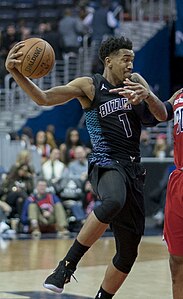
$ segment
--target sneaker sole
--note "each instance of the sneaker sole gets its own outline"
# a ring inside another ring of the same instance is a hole
[[[56,293],[60,293],[59,294],[63,292],[63,288],[59,288],[54,285],[50,284],[48,284],[44,283],[43,285],[45,288],[50,290]]]

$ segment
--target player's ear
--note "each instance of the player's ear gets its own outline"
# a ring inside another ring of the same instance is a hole
[[[111,58],[110,57],[106,57],[104,62],[106,63],[104,64],[110,68],[112,67],[111,60]]]

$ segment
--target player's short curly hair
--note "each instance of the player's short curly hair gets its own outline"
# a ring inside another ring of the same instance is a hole
[[[116,37],[111,37],[102,42],[102,43],[99,50],[99,56],[100,60],[104,63],[105,58],[111,54],[116,52],[116,53],[121,49],[125,49],[132,50],[133,45],[131,40],[123,36],[122,36],[118,38]]]

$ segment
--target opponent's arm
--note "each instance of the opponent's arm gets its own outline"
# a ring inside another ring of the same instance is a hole
[[[164,102],[165,107],[166,107],[168,117],[167,115],[167,121],[172,120],[174,116],[174,113],[173,108],[174,102],[178,94],[183,93],[183,89],[182,88],[180,89],[174,93],[170,99],[169,100]]]
[[[45,91],[42,90],[28,78],[23,76],[16,68],[17,65],[21,64],[21,58],[22,54],[21,49],[24,45],[24,43],[20,42],[13,47],[10,51],[8,55],[5,63],[6,69],[10,72],[14,79],[17,83],[25,92],[25,93],[29,95],[33,101],[39,105],[50,106],[58,105],[63,104],[67,102],[73,98],[78,98],[87,97],[85,90],[87,93],[87,84],[92,85],[92,79],[85,77],[76,79],[72,81],[66,85],[55,87]]]

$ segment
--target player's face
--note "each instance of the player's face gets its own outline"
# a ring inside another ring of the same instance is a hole
[[[127,78],[130,78],[133,68],[134,54],[133,50],[121,49],[120,49],[118,53],[119,54],[112,54],[111,56],[110,54],[108,66],[111,73],[112,71],[112,75],[114,78],[115,76],[117,81],[122,82]]]

